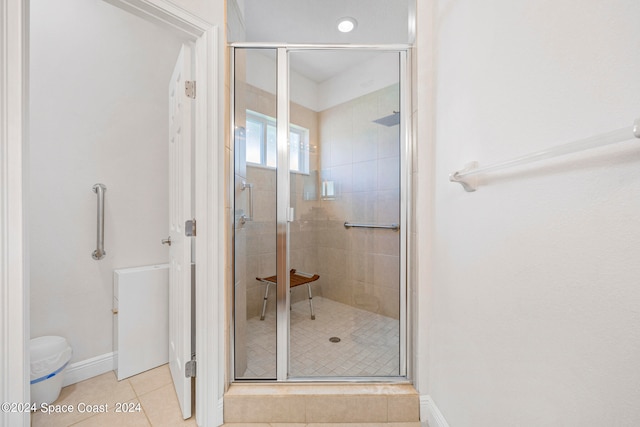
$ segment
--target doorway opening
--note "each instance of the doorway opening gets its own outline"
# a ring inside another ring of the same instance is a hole
[[[184,223],[183,217],[193,218],[191,202],[181,193],[192,191],[192,115],[186,115],[184,93],[184,79],[193,80],[192,40],[101,0],[30,1],[30,148],[26,163],[30,185],[28,196],[30,289],[30,338],[51,334],[66,338],[74,353],[64,375],[63,389],[57,403],[70,404],[88,387],[76,384],[89,379],[106,382],[116,376],[122,383],[111,381],[102,387],[101,401],[108,402],[116,390],[134,393],[135,387],[127,378],[173,361],[171,368],[180,399],[167,401],[185,418],[192,416],[191,378],[184,379],[184,358],[171,340],[171,356],[168,342],[180,325],[176,318],[185,311],[175,305],[184,299],[190,308],[191,291],[184,297],[173,289],[169,299],[169,284],[176,281],[167,272],[176,270],[175,253],[181,249],[180,227],[171,227],[173,246],[160,243],[170,231],[170,211],[181,210],[171,225]],[[96,224],[95,194],[91,190],[96,183],[103,187],[102,220]],[[182,270],[191,275],[191,238],[187,239]],[[107,255],[91,257],[96,245],[96,225]],[[188,149],[183,159],[171,148],[179,139]],[[136,278],[127,280],[128,289],[115,285],[117,273]],[[52,422],[40,411],[33,415],[34,425]],[[90,415],[74,413],[65,422],[75,422]],[[170,185],[180,175],[182,185]],[[84,403],[96,396],[80,397]],[[175,107],[170,118],[169,102]],[[191,323],[187,333],[190,346]],[[188,361],[193,349],[188,348]]]
[[[30,164],[28,157],[29,145],[29,89],[33,89],[29,73],[29,0],[10,0],[0,19],[7,30],[0,37],[0,42],[4,46],[2,66],[3,73],[7,78],[0,89],[8,106],[0,120],[5,131],[0,139],[3,152],[8,151],[12,156],[3,158],[2,163],[10,178],[0,191],[2,200],[10,200],[10,209],[2,217],[5,226],[0,233],[4,239],[8,236],[10,244],[1,257],[11,268],[0,282],[0,286],[7,297],[3,303],[7,315],[4,320],[11,322],[13,326],[0,335],[8,356],[2,379],[5,401],[23,402],[29,400],[29,359],[28,342],[30,334],[29,316],[30,312],[29,289],[28,219],[29,209],[28,179]],[[208,148],[225,139],[221,125],[223,108],[219,93],[224,84],[223,63],[219,54],[223,45],[223,38],[219,37],[218,16],[222,16],[220,4],[208,9],[207,17],[201,17],[197,10],[186,11],[165,2],[148,1],[134,6],[126,1],[108,0],[108,2],[195,42],[196,60],[196,74],[200,96],[195,102],[199,113],[196,122],[195,162],[197,167],[195,194],[195,216],[199,218],[198,231],[205,237],[196,241],[196,262],[207,267],[196,270],[197,285],[223,280],[223,269],[219,261],[224,248],[218,236],[224,233],[221,218],[225,214],[216,205],[198,202],[209,198],[223,201],[223,173],[211,178],[207,171],[222,170],[223,156]],[[222,334],[206,334],[211,330],[216,330],[215,314],[223,312],[222,300],[216,287],[196,286],[196,323],[200,357],[212,366],[223,366],[216,349],[224,347]],[[196,384],[199,402],[207,402],[221,398],[223,378],[216,369],[200,369],[200,379]],[[205,424],[222,421],[222,408],[202,404],[197,406],[198,422]],[[81,18],[66,26],[56,28],[54,32],[76,33],[73,45],[79,40],[78,31],[86,23]],[[8,419],[16,425],[28,424],[30,417],[28,413],[5,414],[1,419]],[[104,369],[111,370],[114,366],[101,358],[86,361],[86,367]],[[67,64],[66,60],[83,59],[85,51],[78,49],[67,58],[59,58],[61,64]],[[83,92],[78,96],[78,102],[90,97],[91,93]],[[111,319],[111,304],[108,304],[106,318]],[[76,69],[68,67],[69,74],[77,73]],[[89,316],[98,316],[97,312],[87,311]],[[96,45],[87,50],[97,51],[100,45]],[[46,102],[55,103],[57,98],[49,98]],[[139,82],[144,85],[147,79],[143,78]],[[166,99],[157,106],[166,105]],[[52,221],[48,226],[57,227]]]

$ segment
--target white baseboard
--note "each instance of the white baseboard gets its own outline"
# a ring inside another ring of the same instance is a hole
[[[217,409],[216,413],[216,417],[218,425],[223,425],[224,421],[224,399],[220,398],[218,401]]]
[[[430,395],[421,395],[420,398],[420,417],[421,421],[426,421],[429,427],[449,427],[447,422],[443,415],[438,408],[433,400]]]
[[[105,373],[114,370],[115,366],[115,353],[111,352],[88,359],[70,364],[65,371],[65,377],[63,382],[63,386],[67,386]]]

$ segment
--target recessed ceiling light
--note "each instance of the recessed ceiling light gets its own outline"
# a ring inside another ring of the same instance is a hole
[[[357,24],[357,22],[354,18],[350,17],[343,17],[338,20],[337,27],[340,32],[347,33],[352,31],[356,28]]]

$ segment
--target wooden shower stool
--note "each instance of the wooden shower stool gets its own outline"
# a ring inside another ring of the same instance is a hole
[[[311,315],[311,319],[315,321],[315,317],[312,300],[312,295],[310,283],[318,280],[320,276],[316,274],[312,274],[301,272],[296,272],[296,269],[290,269],[290,289],[302,285],[306,284],[308,289],[309,301]],[[277,275],[263,278],[256,277],[257,280],[266,284],[266,288],[265,292],[260,320],[264,320],[269,289],[270,284],[277,285]]]

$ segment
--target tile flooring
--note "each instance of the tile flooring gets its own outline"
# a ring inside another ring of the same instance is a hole
[[[393,376],[398,374],[399,348],[398,321],[320,297],[314,297],[315,320],[310,319],[308,301],[304,300],[293,304],[291,313],[292,373],[297,376]],[[167,364],[121,381],[117,381],[114,371],[63,388],[55,405],[70,405],[76,409],[73,413],[57,413],[47,414],[39,411],[32,414],[32,427],[92,427],[107,426],[132,427],[197,426],[194,417],[183,421]],[[257,317],[250,319],[247,326],[249,363],[245,376],[260,378],[275,376],[275,313],[268,312],[264,322]],[[340,423],[324,424],[267,423],[263,424],[224,424],[231,427],[297,427],[316,426],[334,427],[345,425]],[[108,413],[78,412],[80,403],[87,405],[108,405]],[[134,411],[127,413],[117,413],[114,406],[119,403],[130,403]],[[420,423],[380,423],[380,426],[414,426]],[[334,336],[341,337],[341,342],[331,343],[329,338]],[[350,423],[349,427],[361,427]]]
[[[196,423],[194,418],[183,421],[167,364],[119,382],[112,371],[93,378],[63,388],[58,399],[53,405],[71,405],[77,409],[81,403],[89,405],[108,405],[109,412],[96,414],[75,412],[46,414],[41,412],[32,413],[32,427],[109,427],[113,426],[124,427],[173,427],[188,426],[195,427]],[[392,422],[389,423],[226,423],[225,427],[391,427],[427,427],[426,423],[410,422]],[[114,411],[115,403],[123,403],[140,404],[140,412],[118,413]]]
[[[291,375],[297,377],[336,376],[397,376],[399,372],[399,324],[398,320],[360,309],[318,296],[313,298],[316,319],[311,321],[308,301],[304,300],[292,304],[291,315]],[[247,320],[247,369],[244,374],[243,378],[275,378],[276,351],[275,346],[276,328],[274,310],[267,312],[264,322],[257,317]],[[333,343],[328,340],[332,337],[339,337],[341,342]]]
[[[71,405],[75,411],[71,413],[44,413],[39,411],[32,414],[32,427],[98,427],[102,426],[135,427],[143,427],[147,426],[162,427],[196,426],[195,418],[183,420],[167,364],[121,381],[117,381],[114,371],[63,388],[58,399],[53,405]],[[77,410],[88,405],[107,405],[108,412],[100,413],[81,412]],[[126,407],[131,407],[134,412],[122,413],[115,412],[116,405],[126,403]]]

